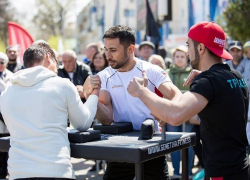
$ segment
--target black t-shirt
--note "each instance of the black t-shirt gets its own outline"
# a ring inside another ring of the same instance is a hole
[[[246,133],[247,114],[248,112],[249,94],[247,86],[241,75],[236,71],[232,69],[226,64],[215,64],[208,70],[203,72],[196,77],[191,85],[190,91],[201,95],[207,99],[208,103],[204,109],[198,114],[201,120],[200,131],[201,129],[201,136],[203,147],[203,155],[206,175],[210,177],[219,177],[228,174],[234,173],[244,168],[248,165],[247,150],[248,143]]]

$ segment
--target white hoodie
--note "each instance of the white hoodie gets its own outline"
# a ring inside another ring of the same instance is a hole
[[[68,178],[76,179],[70,161],[70,146],[67,133],[67,119],[69,119],[73,127],[79,130],[87,130],[90,126],[96,114],[98,99],[97,95],[91,95],[85,104],[82,103],[75,86],[67,79],[61,78],[51,71],[41,66],[21,70],[14,74],[13,78],[11,79],[12,85],[7,88],[1,95],[0,104],[0,108],[4,119],[11,136],[8,165],[8,169],[10,176],[10,180],[18,178],[39,177]]]

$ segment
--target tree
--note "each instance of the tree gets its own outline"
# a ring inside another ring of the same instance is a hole
[[[0,0],[0,25],[1,23],[0,28],[0,38],[5,46],[9,45],[8,44],[8,21],[13,21],[14,17],[13,11],[14,12],[9,0]]]
[[[245,42],[248,40],[250,40],[250,30],[249,26],[250,18],[250,1],[248,0],[236,0],[234,1],[230,1],[229,5],[226,9],[224,13],[222,15],[222,21],[217,22],[220,24],[221,24],[224,29],[230,37],[235,40],[239,40],[243,42]]]
[[[73,7],[73,2],[75,1],[69,0],[37,0],[36,2],[36,6],[38,9],[37,13],[34,17],[33,20],[36,25],[41,32],[40,37],[43,39],[47,39],[51,36],[59,36],[64,37],[64,26],[69,12]]]

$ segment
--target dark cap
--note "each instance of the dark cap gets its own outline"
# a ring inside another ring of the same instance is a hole
[[[149,41],[144,41],[142,42],[141,42],[139,46],[139,50],[140,50],[142,46],[147,45],[151,47],[153,49],[155,49],[155,45],[151,42]]]
[[[239,41],[233,41],[229,43],[229,50],[233,49],[231,48],[236,48],[240,50],[244,49],[243,48],[243,44]]]

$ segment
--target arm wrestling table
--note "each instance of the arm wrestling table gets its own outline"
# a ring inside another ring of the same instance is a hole
[[[135,170],[136,180],[143,180],[143,162],[153,159],[178,150],[182,150],[182,180],[188,180],[188,147],[195,145],[195,133],[178,133],[172,132],[166,133],[166,139],[162,140],[162,133],[155,133],[152,139],[146,140],[142,140],[140,137],[140,131],[133,131],[117,135],[103,134],[101,136],[101,140],[94,141],[85,143],[71,143],[71,156],[75,158],[81,158],[90,159],[111,161],[122,162],[135,163]],[[0,138],[0,151],[5,152],[9,151],[9,143],[10,137]]]

